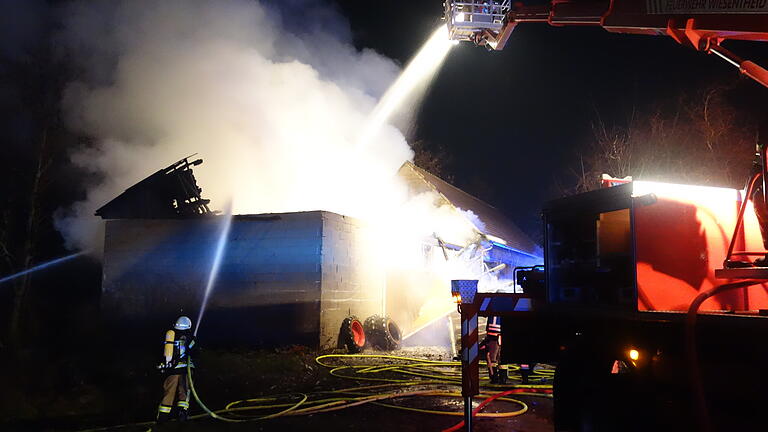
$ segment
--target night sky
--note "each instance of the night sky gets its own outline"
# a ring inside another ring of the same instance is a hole
[[[491,52],[464,42],[450,54],[423,105],[415,138],[446,147],[453,159],[452,171],[456,185],[503,210],[533,237],[539,236],[539,210],[543,202],[557,196],[553,183],[573,161],[575,150],[592,139],[592,124],[599,115],[607,123],[625,124],[633,110],[673,102],[680,97],[720,83],[737,86],[735,103],[756,119],[768,117],[764,103],[768,90],[738,75],[738,71],[718,58],[680,46],[670,38],[613,34],[598,28],[578,27],[555,28],[544,24],[525,23],[517,26],[503,52]],[[438,22],[442,9],[440,0],[388,2],[338,0],[342,12],[349,17],[357,46],[367,46],[403,62],[417,49],[422,40]],[[735,41],[723,44],[742,56],[764,65],[768,63],[768,44]]]
[[[739,76],[735,69],[720,59],[679,46],[670,38],[610,34],[598,28],[552,28],[545,24],[519,24],[503,52],[491,52],[465,43],[453,49],[424,101],[412,139],[424,142],[428,149],[442,147],[449,156],[448,171],[456,185],[501,209],[535,239],[540,238],[539,211],[543,202],[558,195],[554,184],[573,163],[576,150],[592,140],[592,123],[599,117],[609,125],[625,123],[633,110],[664,104],[719,83],[736,86],[735,103],[755,122],[767,117],[764,101],[768,90]],[[67,1],[5,1],[7,5],[2,22],[0,102],[5,114],[2,123],[4,161],[14,161],[3,174],[3,209],[19,205],[23,197],[12,198],[18,181],[30,181],[33,161],[28,151],[40,138],[38,130],[41,116],[54,118],[48,131],[58,143],[79,142],[87,138],[70,135],[57,110],[61,87],[71,78],[66,58],[58,56],[54,35],[56,30],[55,9]],[[375,1],[337,0],[334,5],[348,20],[356,48],[371,48],[405,65],[440,21],[442,5],[440,0]],[[50,185],[47,213],[83,197],[85,178],[70,166],[63,164],[55,166],[57,181]],[[725,42],[726,47],[761,64],[768,64],[768,43]],[[60,240],[49,225],[50,251],[39,255],[50,256],[61,252]],[[66,146],[58,145],[54,158],[66,160]],[[302,4],[295,0],[280,6]]]

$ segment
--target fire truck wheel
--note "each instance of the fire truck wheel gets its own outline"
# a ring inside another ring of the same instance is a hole
[[[351,316],[344,319],[341,325],[338,342],[338,348],[345,348],[351,353],[357,353],[362,352],[366,344],[366,333],[363,325],[355,316]]]
[[[578,417],[580,408],[578,393],[578,381],[579,371],[572,355],[564,355],[558,362],[556,366],[553,388],[553,421],[556,432],[577,430]]]
[[[604,407],[598,399],[600,395],[600,368],[596,359],[590,356],[590,350],[579,347],[568,348],[558,363],[555,371],[553,401],[555,432],[566,431],[574,432],[598,430],[594,428],[597,417],[601,415]]]
[[[601,355],[599,348],[593,347],[589,349],[576,349],[564,355],[556,366],[553,400],[555,430],[576,432],[581,431],[611,431],[615,430],[632,431],[649,430],[641,426],[645,421],[633,417],[641,401],[637,397],[638,390],[634,374],[611,374],[613,362],[608,354]]]
[[[399,348],[401,341],[401,331],[395,322],[388,317],[384,317],[377,315],[373,315],[365,320],[364,326],[365,332],[369,339],[369,343],[376,349],[386,351],[394,350]]]

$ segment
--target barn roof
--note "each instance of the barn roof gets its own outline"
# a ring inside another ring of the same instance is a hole
[[[431,191],[435,192],[449,205],[465,211],[470,211],[478,217],[479,221],[467,218],[472,225],[479,231],[487,235],[503,240],[505,246],[529,254],[537,256],[542,256],[541,248],[534,242],[498,209],[467,193],[410,162],[405,162],[399,170],[398,175],[405,180],[410,190],[416,193]]]

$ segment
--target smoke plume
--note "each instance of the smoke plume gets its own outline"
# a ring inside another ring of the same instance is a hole
[[[482,224],[473,213],[446,205],[444,198],[433,192],[409,195],[405,181],[396,175],[400,166],[414,156],[404,137],[432,78],[450,49],[445,27],[435,30],[403,73],[395,62],[369,49],[357,50],[352,44],[348,22],[322,0],[284,0],[271,2],[248,0],[118,0],[105,2],[83,1],[68,4],[59,43],[78,77],[67,86],[62,103],[70,126],[91,140],[71,154],[71,159],[93,179],[84,200],[58,213],[57,224],[71,249],[101,251],[103,223],[93,212],[145,176],[195,152],[206,162],[194,172],[213,210],[230,206],[233,214],[248,214],[325,210],[363,219],[376,235],[376,249],[389,273],[405,275],[404,281],[417,281],[416,290],[387,306],[427,322],[454,309],[446,289],[448,279],[475,278],[497,282],[482,266]],[[459,255],[442,248],[443,242],[472,246]],[[425,250],[424,240],[431,238],[442,247]]]
[[[400,165],[413,156],[401,131],[387,124],[361,152],[353,151],[367,117],[401,69],[395,62],[371,50],[354,49],[346,21],[330,7],[317,1],[293,1],[274,4],[243,0],[219,1],[197,0],[77,2],[66,9],[61,43],[79,78],[68,85],[62,102],[70,125],[94,141],[71,154],[73,161],[94,178],[85,200],[59,213],[57,224],[71,248],[92,248],[101,243],[101,223],[92,213],[128,187],[158,169],[194,152],[206,161],[195,173],[214,209],[233,199],[235,214],[313,210],[327,210],[362,218],[380,209],[383,203],[402,202],[405,190],[393,177]]]

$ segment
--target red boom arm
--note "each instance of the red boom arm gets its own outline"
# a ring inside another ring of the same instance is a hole
[[[480,28],[469,38],[479,45],[485,45],[497,50],[502,50],[516,25],[523,22],[544,22],[554,26],[577,25],[599,26],[610,32],[619,33],[670,36],[679,43],[707,53],[714,53],[738,67],[742,73],[768,87],[768,71],[753,62],[742,60],[720,46],[722,41],[732,39],[768,42],[768,0],[713,0],[709,1],[625,0],[582,1],[578,0],[554,0],[547,6],[528,6],[516,5],[509,7],[507,2],[494,2],[493,10],[503,7],[505,15],[498,29],[491,26]],[[447,10],[456,10],[455,4],[460,2],[448,2]],[[455,21],[454,17],[447,17],[450,27]],[[487,4],[482,1],[462,3]]]

